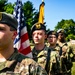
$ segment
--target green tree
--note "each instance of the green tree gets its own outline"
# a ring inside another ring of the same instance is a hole
[[[0,10],[1,12],[6,10],[3,8],[7,5],[7,1],[9,0],[0,0]]]
[[[28,32],[29,30],[29,35],[31,38],[30,34],[30,30],[33,24],[37,22],[38,20],[38,15],[39,13],[38,12],[33,6],[32,2],[28,1],[26,2],[25,2],[23,6],[25,18],[26,23],[27,27]]]
[[[73,19],[67,20],[62,19],[60,22],[58,22],[57,26],[55,28],[56,32],[58,29],[62,29],[61,28],[65,30],[66,34],[66,38],[67,40],[71,38],[71,39],[75,39],[75,21],[71,20]]]
[[[5,9],[7,13],[11,13],[12,14],[14,10],[14,4],[10,3],[9,3],[3,8]]]

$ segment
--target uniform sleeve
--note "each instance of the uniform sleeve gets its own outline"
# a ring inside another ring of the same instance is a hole
[[[38,64],[35,68],[34,66],[36,65],[31,65],[29,69],[30,69],[30,75],[47,75],[46,71],[40,66]]]
[[[22,75],[47,75],[46,71],[33,60],[29,58],[25,58],[27,59],[22,60],[22,62],[21,62],[16,65],[15,72],[17,72],[21,74]]]

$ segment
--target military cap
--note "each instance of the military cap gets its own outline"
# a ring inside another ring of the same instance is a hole
[[[60,29],[56,32],[59,33],[65,33],[65,30],[64,29]]]
[[[16,31],[17,29],[18,23],[16,18],[12,15],[5,12],[0,12],[0,23],[3,24],[8,24],[6,25],[13,27]]]
[[[47,34],[47,38],[49,35],[55,35],[57,38],[57,32],[52,30],[53,31],[49,31]]]
[[[31,34],[36,30],[42,30],[46,31],[46,26],[44,24],[40,23],[35,23],[31,28]]]

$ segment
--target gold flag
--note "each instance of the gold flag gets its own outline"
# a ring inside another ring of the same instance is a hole
[[[39,10],[39,21],[38,22],[43,24],[44,22],[44,7],[45,3],[43,1],[40,5]]]

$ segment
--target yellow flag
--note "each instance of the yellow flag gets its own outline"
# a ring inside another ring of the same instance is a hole
[[[44,22],[44,7],[45,3],[43,1],[40,5],[39,10],[39,21],[38,22],[43,24]]]

